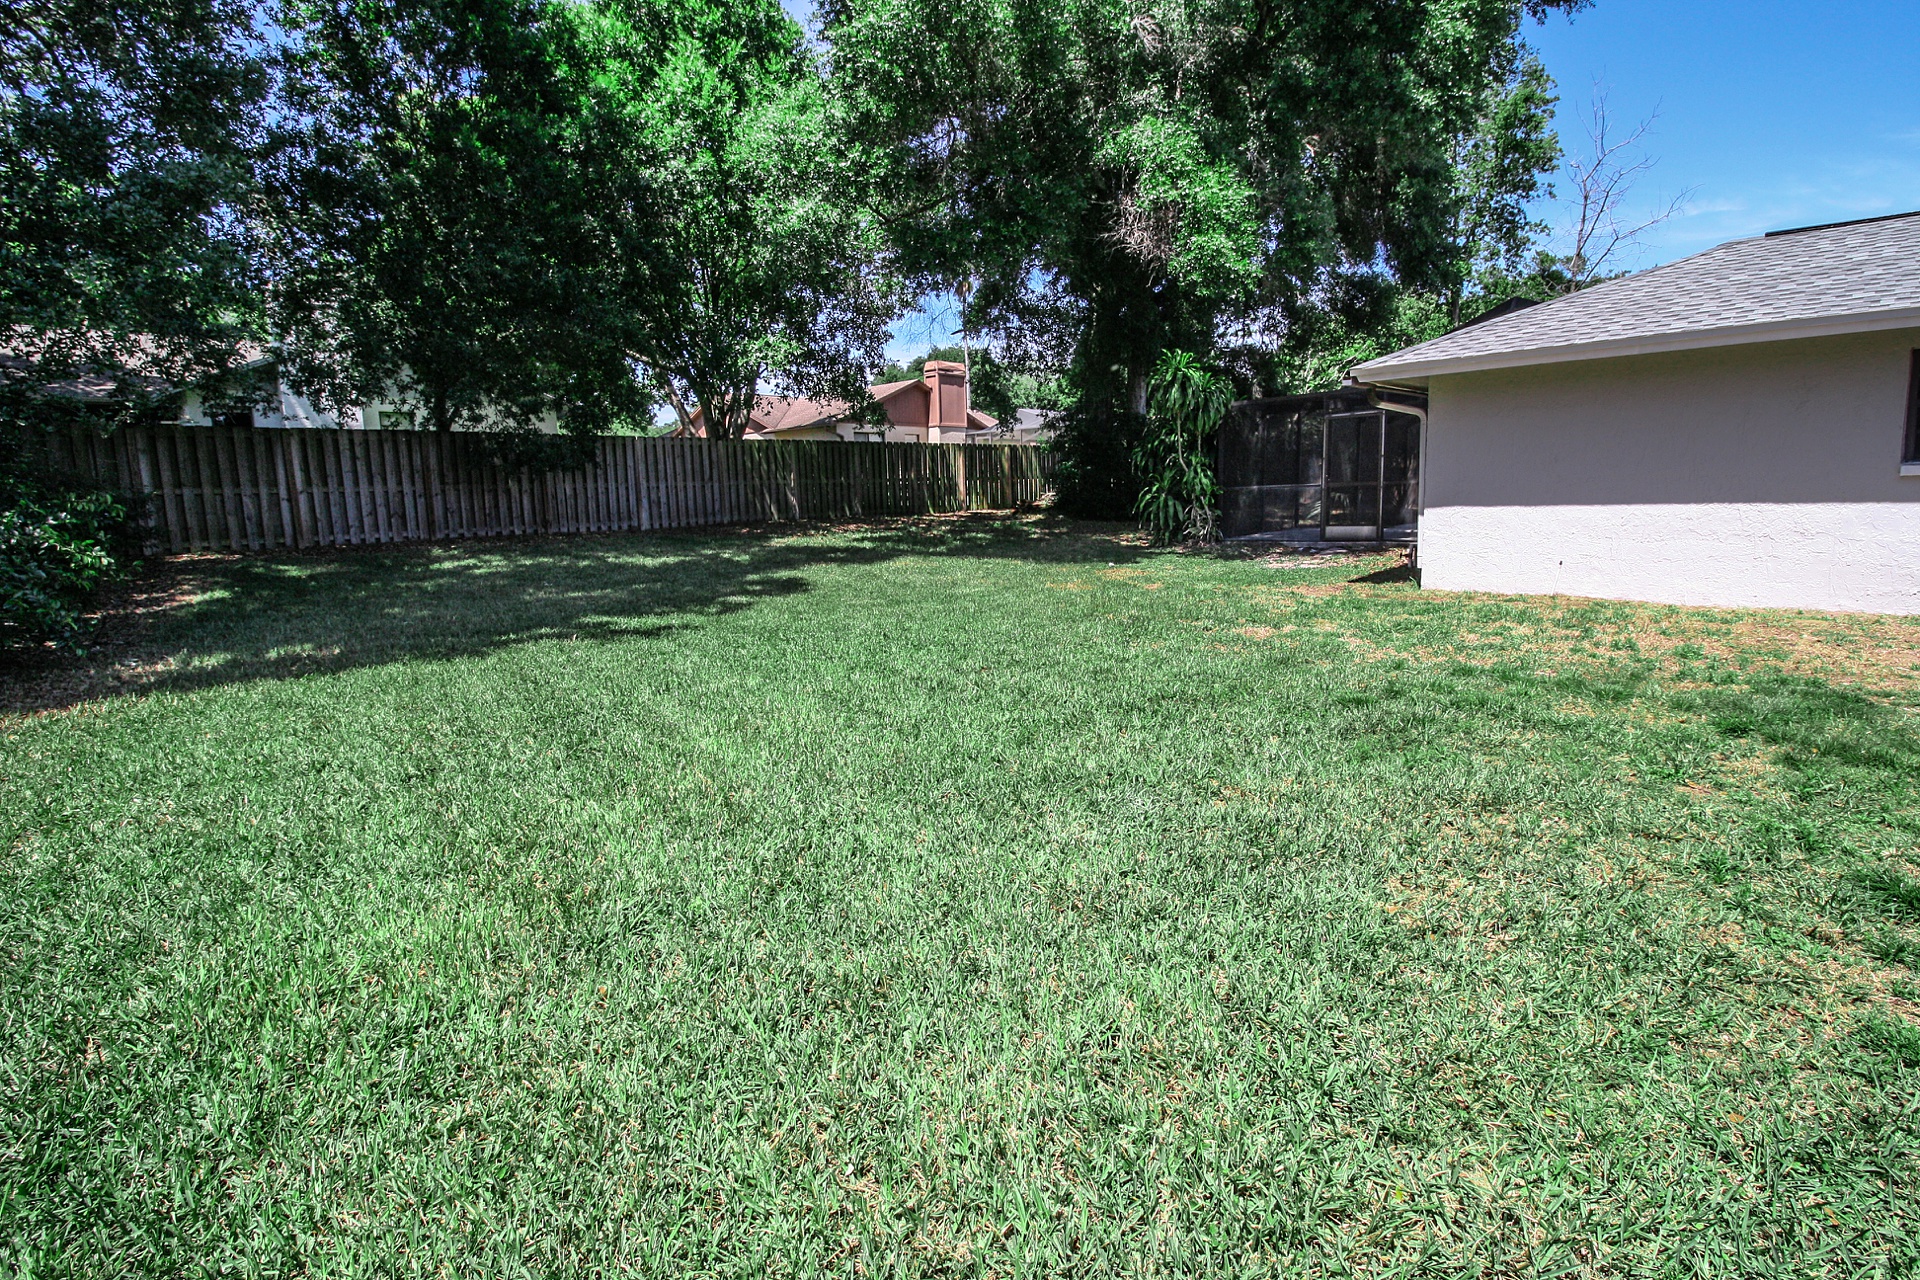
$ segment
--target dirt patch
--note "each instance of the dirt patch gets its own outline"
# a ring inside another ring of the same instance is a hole
[[[66,708],[144,687],[169,667],[168,659],[150,650],[151,625],[164,614],[192,603],[205,589],[205,564],[222,556],[181,556],[149,564],[128,580],[106,589],[87,616],[96,639],[83,655],[44,650],[0,656],[0,721]]]

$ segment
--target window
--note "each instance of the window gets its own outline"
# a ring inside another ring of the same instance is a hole
[[[1912,360],[1902,462],[1902,475],[1920,475],[1920,351],[1914,351]]]
[[[389,410],[379,410],[377,417],[378,428],[384,430],[413,430],[415,426],[415,414],[408,410]]]

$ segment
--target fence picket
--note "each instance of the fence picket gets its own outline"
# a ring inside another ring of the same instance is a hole
[[[189,460],[194,483],[194,503],[199,516],[199,527],[195,550],[212,550],[215,546],[220,519],[214,493],[214,484],[205,446],[209,439],[198,428],[188,427],[180,430],[177,440]]]
[[[364,432],[360,433],[366,464],[378,539],[382,543],[392,540],[394,532],[394,514],[390,501],[385,443],[391,439],[391,432]]]
[[[165,525],[165,538],[161,549],[176,555],[184,550],[185,522],[181,508],[180,487],[174,468],[171,443],[163,429],[156,428],[149,435],[154,461],[154,477],[159,487],[159,498],[155,503],[156,513]]]
[[[392,437],[389,432],[358,432],[359,451],[364,459],[377,540],[384,543],[392,539],[393,523],[388,491],[384,442]]]
[[[401,520],[402,536],[409,540],[417,540],[423,536],[423,521],[419,510],[421,486],[414,464],[416,437],[411,433],[390,432],[385,434],[389,440],[388,451],[393,461],[396,509]]]
[[[641,530],[651,530],[659,528],[661,517],[657,493],[653,486],[654,467],[653,462],[653,448],[657,441],[643,437],[634,441],[633,452],[636,479],[641,505]]]
[[[690,475],[685,466],[686,453],[680,440],[666,440],[661,442],[665,465],[663,469],[664,495],[668,505],[668,527],[675,528],[683,527],[688,521],[686,500],[691,496],[689,490]]]
[[[617,519],[616,529],[624,530],[640,529],[642,520],[634,469],[635,437],[620,437],[610,443],[611,454],[614,459],[618,486]]]
[[[675,526],[683,528],[698,524],[700,507],[699,479],[695,465],[695,453],[686,447],[688,441],[676,439],[673,443],[673,450],[678,467],[677,476],[678,518]]]
[[[347,515],[346,534],[353,543],[362,544],[368,542],[372,523],[371,514],[368,509],[362,469],[358,452],[359,433],[343,433],[338,438],[338,450],[341,467],[342,489]]]
[[[182,426],[173,428],[170,435],[182,487],[181,500],[185,514],[187,533],[186,537],[187,549],[192,551],[207,550],[211,534],[211,516],[206,499],[206,478],[202,465],[194,428]]]
[[[126,431],[126,443],[129,455],[129,479],[124,491],[136,495],[141,504],[141,521],[144,532],[143,553],[154,554],[161,550],[161,526],[163,519],[155,488],[157,477],[151,431],[143,427],[135,427]]]
[[[225,507],[221,499],[212,429],[188,428],[183,430],[182,438],[190,443],[195,462],[195,470],[199,480],[199,503],[204,521],[204,539],[202,550],[220,550],[229,528],[225,519]]]
[[[227,474],[228,501],[231,505],[237,496],[241,519],[240,536],[235,540],[234,550],[261,550],[260,523],[245,443],[231,428],[216,428]]]

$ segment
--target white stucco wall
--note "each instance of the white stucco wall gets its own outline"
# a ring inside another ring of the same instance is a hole
[[[1920,329],[1437,377],[1432,381],[1420,550],[1423,585],[1440,589],[1565,594],[1674,603],[1920,613],[1920,477],[1899,474],[1912,351],[1920,347]]]

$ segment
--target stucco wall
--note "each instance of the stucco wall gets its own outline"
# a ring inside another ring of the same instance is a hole
[[[1920,613],[1920,478],[1899,475],[1911,353],[1920,343],[1920,329],[1438,377],[1431,387],[1420,553],[1423,583],[1432,588],[1579,595],[1688,604],[1790,607]]]

